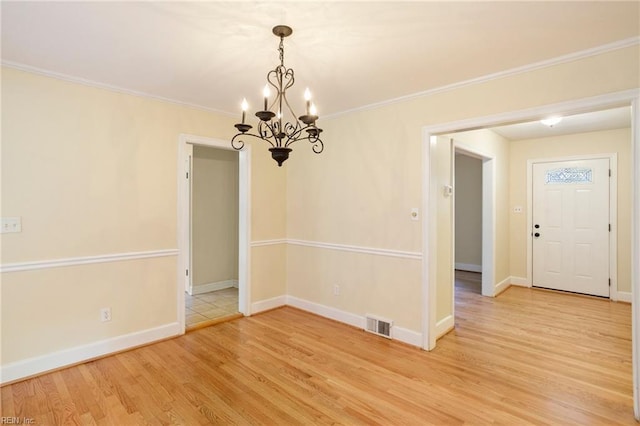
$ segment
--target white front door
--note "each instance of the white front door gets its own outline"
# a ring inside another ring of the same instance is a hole
[[[601,296],[609,297],[609,159],[584,160],[540,163],[533,164],[533,214],[532,218],[533,264],[533,286]]]

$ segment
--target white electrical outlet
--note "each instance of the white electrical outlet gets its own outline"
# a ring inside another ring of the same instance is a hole
[[[339,285],[334,285],[334,290],[333,292],[335,296],[341,295],[340,294],[340,289]]]
[[[100,317],[102,322],[106,322],[111,321],[112,317],[111,310],[110,306],[106,308],[102,308],[100,311]]]

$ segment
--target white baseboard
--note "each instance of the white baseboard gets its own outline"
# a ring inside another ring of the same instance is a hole
[[[365,317],[354,314],[331,307],[302,299],[292,296],[287,296],[287,305],[316,314],[320,316],[334,320],[359,328],[364,329],[366,322]]]
[[[436,338],[437,339],[443,336],[447,333],[454,328],[455,324],[454,315],[450,315],[442,319],[437,322],[435,330]]]
[[[0,370],[0,383],[5,383],[27,378],[34,375],[83,362],[124,350],[133,348],[182,334],[180,324],[176,322],[157,327],[112,338],[68,349],[3,365]]]
[[[287,296],[281,295],[283,296],[279,296],[252,303],[251,306],[251,314],[256,314],[265,311],[273,309],[287,305]]]
[[[331,307],[292,296],[286,296],[287,305],[327,318],[356,327],[361,329],[365,328],[366,321],[365,317]],[[422,347],[422,334],[405,328],[394,325],[391,330],[392,338],[399,341],[413,346]]]
[[[407,344],[418,347],[422,347],[423,343],[422,338],[422,334],[415,331],[393,325],[392,330],[392,339],[394,339]]]
[[[624,292],[618,291],[617,294],[617,301],[622,302],[632,303],[632,293],[630,292]]]
[[[472,264],[460,263],[456,262],[455,265],[455,269],[457,270],[475,272],[481,273],[482,271],[482,266],[480,265]]]
[[[511,275],[510,280],[511,285],[526,287],[531,287],[531,286],[528,279],[529,278],[512,276]]]
[[[193,296],[194,295],[215,291],[233,287],[238,288],[238,280],[226,280],[222,281],[204,284],[198,285],[194,285],[192,289]]]
[[[509,287],[512,285],[511,281],[512,277],[507,277],[499,283],[495,285],[494,290],[494,295],[497,295],[503,292]]]

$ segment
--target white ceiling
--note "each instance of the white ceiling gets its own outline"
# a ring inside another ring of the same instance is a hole
[[[512,141],[516,140],[533,139],[579,133],[626,128],[631,127],[631,108],[627,106],[616,108],[573,115],[562,117],[562,121],[551,127],[543,124],[539,121],[520,123],[492,128],[493,131]]]
[[[246,97],[254,108],[258,105],[267,72],[278,63],[277,48],[278,40],[270,31],[275,24],[286,24],[293,27],[294,34],[285,40],[285,65],[295,69],[296,83],[290,96],[291,106],[302,105],[302,92],[307,85],[314,92],[320,115],[333,114],[566,55],[640,36],[640,2],[581,2],[478,2],[329,2],[183,2],[1,2],[2,61],[7,65],[40,70],[234,114],[238,114],[241,98]]]

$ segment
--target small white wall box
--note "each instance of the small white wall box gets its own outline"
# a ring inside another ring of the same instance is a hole
[[[21,217],[1,217],[0,233],[17,233],[21,232]]]

